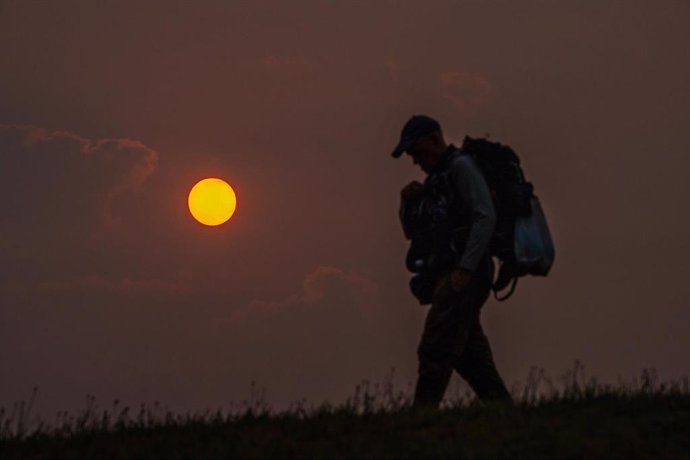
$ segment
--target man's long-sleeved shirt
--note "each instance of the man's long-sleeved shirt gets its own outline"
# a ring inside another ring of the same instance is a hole
[[[430,225],[437,228],[445,228],[451,231],[458,231],[453,235],[460,235],[460,241],[456,240],[458,253],[452,267],[474,272],[487,251],[495,227],[496,217],[490,191],[480,170],[473,158],[469,155],[463,154],[455,146],[450,145],[439,162],[435,170],[427,178],[424,185],[426,199],[401,202],[400,216],[406,236],[413,239],[415,225]],[[424,238],[452,238],[442,230],[440,233],[424,233]],[[439,247],[444,247],[444,241],[429,241],[430,247],[438,247],[436,243],[441,243]]]
[[[460,202],[461,210],[461,216],[468,220],[469,232],[461,255],[455,267],[474,272],[488,249],[489,243],[493,233],[496,221],[496,216],[489,188],[477,164],[470,155],[460,154],[455,151],[447,154],[453,155],[447,167],[447,172],[450,184],[454,189]]]

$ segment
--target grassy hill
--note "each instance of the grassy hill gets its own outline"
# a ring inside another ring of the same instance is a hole
[[[474,401],[456,401],[439,410],[413,409],[403,395],[359,389],[355,396],[339,407],[325,406],[309,409],[300,403],[288,412],[273,413],[257,400],[235,414],[216,413],[154,416],[151,407],[142,406],[136,416],[130,417],[128,408],[124,408],[116,415],[107,412],[97,413],[89,409],[75,417],[64,417],[58,426],[22,427],[16,418],[1,417],[0,459],[81,458],[428,458],[478,459],[483,458],[599,458],[652,459],[667,458],[690,459],[690,395],[687,379],[681,383],[657,385],[647,380],[633,388],[574,384],[564,390],[547,394],[525,390],[513,406],[484,404]]]

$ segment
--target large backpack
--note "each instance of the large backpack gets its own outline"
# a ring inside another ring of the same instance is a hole
[[[526,180],[517,155],[509,146],[479,138],[472,138],[468,136],[464,139],[461,149],[463,153],[471,155],[481,170],[491,192],[497,217],[495,229],[489,245],[489,254],[500,260],[498,275],[493,286],[494,295],[499,300],[504,300],[511,296],[515,289],[518,278],[527,275],[546,276],[554,262],[555,250],[544,214],[532,184]],[[500,298],[498,293],[504,289],[511,284],[509,292]]]

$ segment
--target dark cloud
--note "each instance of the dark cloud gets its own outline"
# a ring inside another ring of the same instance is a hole
[[[81,266],[75,261],[86,262],[94,250],[94,246],[108,245],[103,240],[106,233],[117,231],[123,220],[131,216],[128,204],[136,199],[140,187],[155,171],[159,153],[140,142],[130,139],[89,139],[67,131],[52,131],[32,126],[0,125],[0,168],[3,172],[3,180],[0,184],[0,192],[5,198],[1,219],[3,243],[0,247],[4,262],[3,271],[9,275],[38,272],[47,276],[79,274],[76,270],[89,270],[88,266]]]
[[[108,248],[108,240],[129,215],[128,203],[136,199],[139,189],[155,170],[158,154],[140,142],[130,139],[88,139],[67,131],[52,131],[30,126],[2,125],[0,129],[0,168],[3,172],[3,180],[0,184],[0,193],[5,197],[3,213],[1,217],[3,272],[9,277],[36,274],[47,276],[82,274],[93,266],[92,255]]]
[[[3,192],[12,200],[7,203],[14,221],[31,218],[40,219],[51,225],[76,219],[99,217],[93,225],[116,225],[121,218],[114,209],[125,194],[135,193],[155,169],[159,154],[138,141],[130,139],[105,139],[91,140],[66,131],[50,132],[46,129],[30,126],[0,125],[0,165],[8,177],[3,183]],[[62,218],[51,220],[46,219],[51,213]]]
[[[319,267],[314,271],[307,275],[303,283],[304,293],[279,302],[254,301],[249,305],[246,312],[242,311],[237,313],[242,317],[246,314],[259,316],[272,312],[301,310],[318,309],[332,301],[338,304],[345,304],[350,306],[357,317],[376,308],[374,301],[378,290],[372,281],[354,273],[346,273],[342,270],[334,267]]]

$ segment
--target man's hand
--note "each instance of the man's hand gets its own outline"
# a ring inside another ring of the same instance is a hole
[[[451,285],[454,290],[459,291],[463,289],[468,285],[472,278],[473,274],[467,270],[461,269],[456,269],[451,272],[450,281],[451,279]]]
[[[417,181],[412,181],[403,188],[401,192],[401,198],[407,201],[415,198],[422,192],[423,188],[423,184]]]

